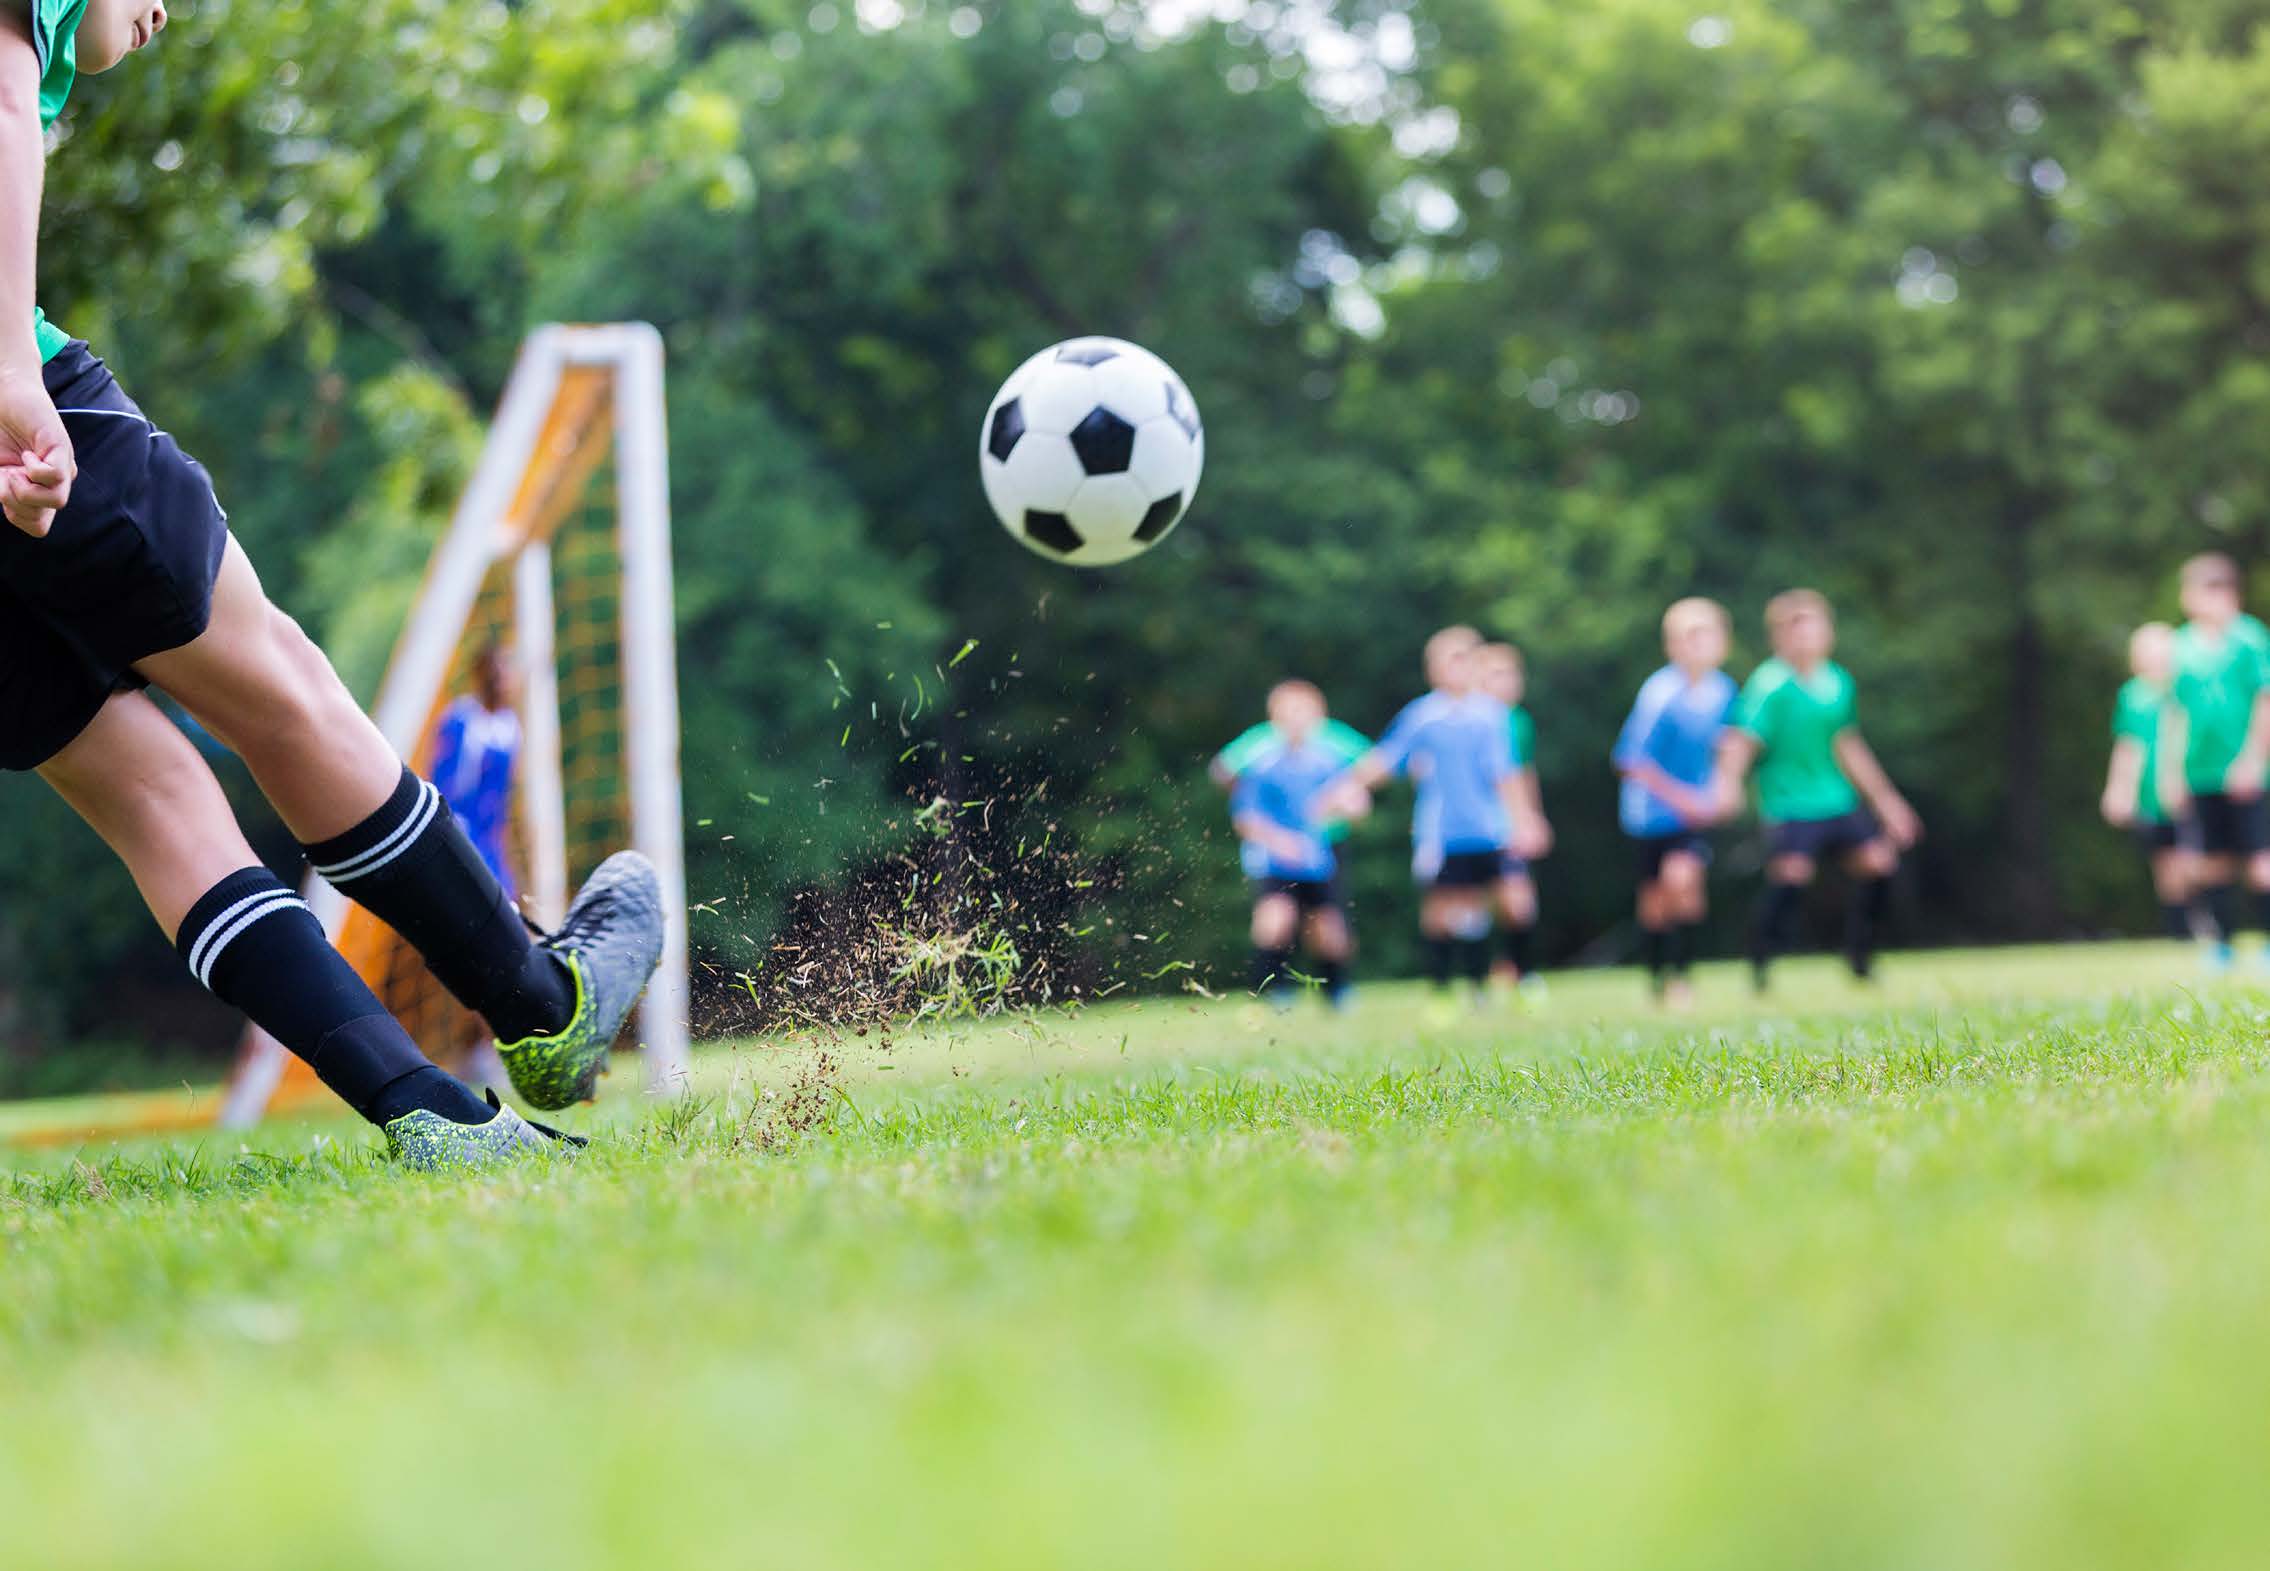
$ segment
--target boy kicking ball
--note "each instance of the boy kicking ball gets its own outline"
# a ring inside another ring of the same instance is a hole
[[[1271,690],[1267,705],[1275,740],[1246,759],[1233,784],[1232,815],[1255,896],[1251,922],[1253,991],[1282,1005],[1289,1004],[1294,951],[1304,937],[1320,972],[1326,1001],[1336,1008],[1345,1007],[1353,943],[1338,880],[1337,859],[1323,806],[1326,790],[1347,766],[1342,751],[1323,735],[1327,706],[1320,690],[1306,681],[1286,681]]]
[[[1812,590],[1788,591],[1769,602],[1765,618],[1774,656],[1757,669],[1738,697],[1718,758],[1716,793],[1722,815],[1740,811],[1745,778],[1755,769],[1759,809],[1768,831],[1767,883],[1753,927],[1751,955],[1755,985],[1763,992],[1772,957],[1791,943],[1804,895],[1824,858],[1838,858],[1853,881],[1845,953],[1854,976],[1865,981],[1872,973],[1875,935],[1889,902],[1890,882],[1900,855],[1920,838],[1921,822],[1891,782],[1856,726],[1853,678],[1830,658],[1836,638],[1827,599]]]
[[[1737,695],[1735,685],[1721,668],[1729,651],[1730,627],[1726,610],[1711,599],[1690,598],[1674,603],[1663,616],[1664,647],[1669,662],[1644,682],[1613,751],[1613,762],[1622,779],[1618,818],[1638,853],[1637,917],[1645,937],[1650,984],[1657,998],[1672,1008],[1685,1008],[1693,1001],[1690,974],[1694,931],[1707,914],[1707,872],[1713,853],[1708,831],[1720,815],[1711,787],[1726,720]]]
[[[335,950],[294,892],[259,864],[200,753],[143,690],[156,685],[240,756],[319,872],[416,946],[439,981],[494,1028],[513,1088],[531,1106],[554,1110],[588,1096],[614,1038],[659,958],[664,918],[655,870],[634,852],[608,859],[578,895],[560,932],[538,941],[429,783],[409,772],[297,624],[268,601],[201,468],[141,412],[87,347],[50,324],[33,303],[43,143],[79,71],[103,72],[159,36],[168,18],[158,0],[35,0],[0,17],[0,547],[0,769],[38,772],[123,859],[150,909],[198,980],[298,1054],[414,1168],[474,1167],[556,1148],[562,1137],[475,1093],[432,1064]]]

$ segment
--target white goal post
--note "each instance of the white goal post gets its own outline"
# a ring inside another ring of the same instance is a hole
[[[542,327],[524,343],[477,465],[398,642],[372,714],[402,756],[419,760],[484,605],[509,629],[525,679],[514,835],[523,852],[523,907],[542,925],[559,922],[569,895],[571,805],[581,820],[602,818],[658,867],[670,920],[661,961],[635,1025],[650,1093],[674,1093],[685,1081],[688,1025],[686,904],[662,340],[647,323]],[[606,702],[607,803],[573,803],[563,764],[561,657],[566,606],[555,604],[555,537],[611,461],[616,582],[590,598],[613,625],[586,630],[620,684]],[[223,1127],[242,1127],[314,1082],[278,1043],[256,1031],[249,1036],[218,1113]],[[306,896],[331,937],[371,982],[398,939],[311,874]]]

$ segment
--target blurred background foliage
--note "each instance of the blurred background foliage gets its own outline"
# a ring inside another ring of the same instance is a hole
[[[2175,559],[2207,546],[2259,558],[2269,511],[2270,5],[2257,0],[1592,0],[976,0],[532,0],[186,1],[159,48],[83,88],[54,140],[40,294],[209,465],[254,560],[367,694],[525,331],[546,319],[648,318],[668,339],[687,784],[700,952],[729,969],[753,963],[791,895],[858,875],[902,844],[921,801],[995,802],[987,846],[1051,833],[1093,871],[1102,914],[1073,957],[1093,984],[1234,954],[1243,911],[1224,815],[1201,767],[1282,674],[1315,676],[1347,719],[1375,729],[1418,687],[1417,643],[1435,625],[1469,619],[1526,648],[1560,850],[1543,876],[1554,953],[1609,957],[1627,937],[1628,876],[1604,757],[1672,597],[1708,592],[1735,608],[1746,667],[1766,594],[1802,581],[1836,599],[1868,730],[1931,824],[1907,892],[1909,936],[1955,942],[2145,927],[2150,904],[2133,855],[2092,817],[2127,628],[2171,607]],[[996,381],[1040,343],[1091,331],[1139,339],[1179,366],[1208,417],[1211,468],[1191,523],[1137,566],[1083,577],[1030,558],[992,525],[978,489],[973,434]],[[195,1006],[121,872],[29,781],[13,783],[0,839],[0,1087],[81,1083],[127,1042],[167,1063],[226,1038],[226,1016]],[[1400,803],[1351,852],[1371,966],[1409,958]]]

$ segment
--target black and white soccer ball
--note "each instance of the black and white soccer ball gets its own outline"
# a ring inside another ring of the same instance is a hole
[[[1035,355],[1010,376],[990,406],[981,433],[980,463],[986,496],[1009,533],[1041,556],[1080,567],[1100,567],[1129,560],[1156,545],[1178,525],[1195,494],[1204,462],[1204,432],[1197,407],[1181,377],[1155,355],[1133,344],[1109,337],[1071,339]]]

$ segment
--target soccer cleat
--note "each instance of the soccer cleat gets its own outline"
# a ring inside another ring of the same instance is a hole
[[[567,1156],[588,1143],[584,1139],[526,1120],[501,1103],[492,1090],[486,1097],[495,1114],[483,1124],[460,1124],[428,1109],[419,1109],[391,1120],[383,1130],[395,1161],[417,1172],[468,1171],[504,1165],[536,1156]]]
[[[591,1098],[612,1046],[660,959],[665,923],[660,878],[649,859],[634,851],[623,851],[604,861],[577,895],[561,928],[538,943],[563,960],[575,982],[575,1008],[569,1022],[558,1031],[497,1046],[517,1096],[535,1108],[554,1111]]]

